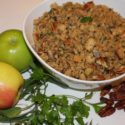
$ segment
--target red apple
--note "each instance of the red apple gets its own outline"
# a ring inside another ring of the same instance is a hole
[[[11,107],[16,103],[18,94],[19,94],[21,86],[22,86],[24,81],[23,77],[18,70],[9,64],[1,62],[0,63],[0,109],[10,108]]]

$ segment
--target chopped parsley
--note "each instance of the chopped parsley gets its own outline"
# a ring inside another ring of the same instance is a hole
[[[81,23],[93,22],[91,21],[93,20],[92,17],[88,16],[84,17],[83,16],[80,20]]]

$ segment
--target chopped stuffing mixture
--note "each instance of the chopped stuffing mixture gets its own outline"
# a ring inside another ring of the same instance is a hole
[[[42,16],[34,20],[34,28],[33,37],[34,35],[35,48],[40,57],[47,63],[52,67],[58,71],[66,75],[73,77],[77,79],[86,80],[103,80],[112,78],[120,75],[121,74],[125,73],[125,19],[112,9],[104,5],[95,5],[92,1],[84,4],[68,2],[61,6],[55,3],[51,5],[51,9],[49,12],[45,12]]]

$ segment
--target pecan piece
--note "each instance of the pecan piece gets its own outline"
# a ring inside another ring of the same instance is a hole
[[[111,92],[109,95],[111,100],[115,101],[124,100],[125,100],[125,92],[120,91],[118,92]]]
[[[100,96],[102,97],[106,95],[110,92],[111,88],[111,86],[109,85],[107,86],[105,86],[101,91]]]
[[[105,97],[101,97],[100,99],[102,102],[107,104],[108,106],[112,106],[114,103],[114,101],[109,99]]]
[[[113,86],[113,90],[114,92],[123,91],[125,92],[125,82],[122,82],[122,83],[114,87]]]
[[[104,117],[112,115],[116,110],[114,107],[108,106],[106,106],[102,108],[99,112],[100,117]]]
[[[123,101],[119,101],[115,104],[115,108],[119,109],[117,110],[125,109],[125,100],[121,100]]]

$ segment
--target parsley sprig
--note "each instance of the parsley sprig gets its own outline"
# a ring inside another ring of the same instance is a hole
[[[16,105],[16,106],[9,109],[4,110],[0,110],[0,121],[2,122],[6,122],[15,123],[15,125],[76,125],[74,124],[83,125],[92,125],[92,121],[89,122],[91,123],[87,123],[86,124],[85,119],[89,117],[90,112],[90,108],[91,106],[96,110],[94,111],[98,112],[102,106],[101,103],[95,103],[93,104],[88,102],[87,100],[92,98],[94,92],[86,93],[84,98],[80,98],[70,95],[55,95],[47,96],[46,92],[47,90],[48,85],[48,81],[54,80],[53,76],[52,76],[38,65],[33,64],[32,66],[31,64],[31,69],[28,71],[30,75],[28,79],[25,79],[25,83],[23,87],[21,92],[20,99],[25,99],[26,102],[30,102],[30,104],[24,108],[20,106]],[[72,99],[73,101],[71,104],[68,99]]]

